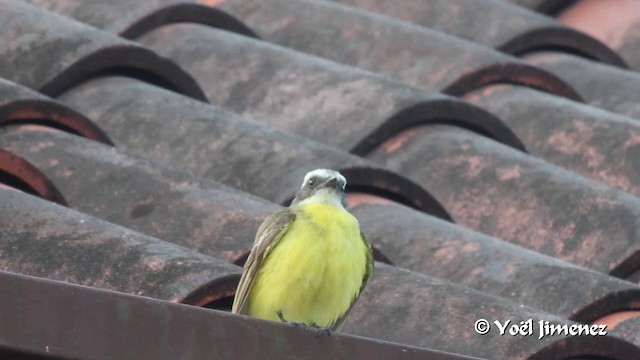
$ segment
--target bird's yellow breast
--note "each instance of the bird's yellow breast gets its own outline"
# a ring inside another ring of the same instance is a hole
[[[300,204],[295,210],[296,218],[284,236],[268,253],[257,275],[248,299],[248,315],[278,321],[279,310],[285,320],[324,327],[330,327],[347,311],[360,290],[367,265],[367,256],[368,248],[362,240],[357,220],[344,209],[321,203]]]

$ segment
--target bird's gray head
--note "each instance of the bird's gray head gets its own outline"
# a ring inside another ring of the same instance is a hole
[[[344,207],[345,203],[344,194],[345,194],[346,180],[344,176],[337,171],[326,169],[317,169],[307,173],[302,184],[300,189],[293,200],[292,205],[308,200],[316,195],[326,195],[318,198],[319,201],[330,202],[334,199],[339,204]]]

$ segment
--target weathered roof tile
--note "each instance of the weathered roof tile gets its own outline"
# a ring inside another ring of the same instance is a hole
[[[525,60],[531,64],[554,73],[575,88],[588,104],[635,118],[640,120],[640,95],[637,90],[640,86],[640,73],[621,69],[592,61],[568,54],[542,52],[526,56]]]
[[[256,0],[236,0],[218,3],[219,7],[247,24],[263,39],[339,62],[387,75],[412,85],[453,95],[460,95],[491,83],[501,82],[516,83],[543,89],[553,93],[575,99],[579,97],[572,88],[548,72],[529,66],[515,58],[472,42],[467,41],[436,31],[358,10],[352,7],[323,1],[301,0],[274,0],[267,2]]]
[[[233,263],[241,258],[251,246],[258,227],[265,217],[279,209],[277,205],[213,181],[202,179],[102,145],[60,132],[18,130],[0,135],[0,146],[21,155],[50,177],[66,197],[71,208],[126,227]]]
[[[193,1],[185,0],[150,0],[142,2],[135,2],[124,0],[112,0],[107,3],[100,0],[66,0],[62,1],[40,0],[25,0],[30,3],[78,20],[82,22],[119,35],[126,38],[134,38],[155,28],[172,23],[198,23],[220,28],[249,36],[255,36],[252,30],[247,27],[241,22],[229,15],[215,8],[199,4]]]
[[[487,112],[451,97],[410,87],[358,69],[338,64],[254,39],[199,25],[179,24],[164,27],[142,36],[138,40],[179,64],[203,84],[203,88],[211,102],[235,112],[264,122],[273,127],[319,141],[358,154],[365,154],[396,133],[409,127],[433,123],[449,123],[475,130],[519,149],[524,149],[521,143],[506,126]]]
[[[640,252],[640,199],[547,163],[460,128],[433,125],[400,136],[401,146],[393,146],[393,139],[370,154],[369,158],[409,177],[426,187],[441,201],[456,221],[473,229],[582,266],[623,278],[638,270],[639,263],[635,260]]]
[[[581,32],[568,27],[550,18],[507,3],[501,3],[491,0],[406,0],[401,3],[393,3],[382,0],[332,0],[389,16],[473,41],[513,55],[518,55],[541,49],[551,49],[564,52],[575,53],[613,65],[626,67],[625,63],[618,54],[599,41]]]
[[[483,234],[431,217],[408,208],[392,204],[360,204],[351,209],[367,232],[369,240],[383,252],[395,266],[436,277],[467,286],[486,293],[498,296],[582,323],[588,323],[613,313],[627,310],[640,311],[640,288],[627,282],[594,271],[590,271]]]
[[[223,261],[137,233],[54,204],[12,189],[0,188],[0,270],[14,272],[60,280],[73,283],[103,288],[170,301],[179,301],[202,306],[232,295],[240,277],[241,269]]]
[[[495,85],[465,95],[467,100],[495,114],[517,134],[531,154],[567,169],[636,195],[640,197],[640,164],[637,160],[640,156],[640,121],[524,87],[505,85]]]
[[[195,81],[177,66],[136,43],[131,42],[62,16],[16,0],[0,0],[0,6],[3,10],[0,14],[0,31],[7,40],[0,43],[0,76],[20,84],[30,87],[50,96],[55,96],[90,77],[108,73],[117,73],[135,76],[202,100],[206,98]]]
[[[446,211],[422,187],[398,174],[394,173],[363,159],[310,140],[286,134],[259,123],[245,119],[210,105],[156,87],[136,80],[118,77],[110,77],[87,82],[61,95],[59,99],[73,108],[86,114],[92,118],[110,134],[115,143],[127,150],[190,171],[196,175],[213,179],[238,188],[277,203],[284,204],[291,200],[306,172],[320,167],[337,168],[349,176],[352,188],[377,189],[399,202],[448,218]]]

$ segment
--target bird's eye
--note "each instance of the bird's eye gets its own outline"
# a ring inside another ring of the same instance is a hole
[[[309,187],[313,187],[317,182],[317,180],[314,176],[313,178],[309,179],[307,183]]]

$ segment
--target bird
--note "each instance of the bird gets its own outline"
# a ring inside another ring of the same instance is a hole
[[[327,332],[338,331],[373,273],[373,261],[372,248],[362,231],[356,218],[345,209],[345,198],[346,178],[337,171],[329,169],[317,169],[307,173],[300,188],[289,206],[268,216],[259,227],[237,288],[232,307],[232,313],[320,329]]]

